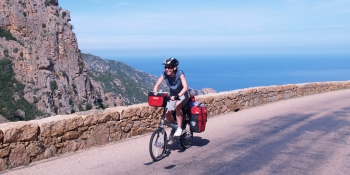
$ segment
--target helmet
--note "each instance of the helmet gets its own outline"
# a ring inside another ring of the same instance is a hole
[[[168,58],[164,60],[163,65],[169,64],[174,66],[178,66],[179,65],[179,61],[175,58],[171,58],[173,57],[169,58]]]

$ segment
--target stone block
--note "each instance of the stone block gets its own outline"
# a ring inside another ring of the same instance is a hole
[[[148,116],[152,113],[153,110],[151,109],[153,108],[147,105],[149,104],[140,106],[140,117],[143,118],[144,118]]]
[[[62,137],[63,140],[71,140],[76,139],[80,136],[79,135],[78,131],[69,131],[65,133]]]
[[[29,156],[35,156],[41,153],[42,151],[43,153],[42,147],[39,142],[33,142],[28,145],[30,146],[27,146],[26,151]]]
[[[0,157],[0,172],[3,171],[5,171],[7,167],[6,160],[5,159],[1,159]]]
[[[11,167],[16,167],[29,164],[30,162],[30,158],[26,151],[24,144],[17,144],[11,151],[9,158],[9,163]]]
[[[147,128],[143,127],[139,127],[141,128],[132,128],[131,131],[132,136],[140,135],[146,133],[147,133]]]
[[[2,149],[0,149],[0,158],[2,158],[7,157],[10,153],[10,149],[11,151],[10,147],[6,147]]]
[[[86,146],[91,147],[89,146],[99,145],[103,145],[108,143],[109,141],[109,136],[110,138],[109,131],[109,127],[108,129],[105,125],[101,124],[101,125],[96,126],[91,132],[89,136],[86,140]]]
[[[130,118],[134,116],[140,116],[141,114],[141,112],[140,105],[134,105],[130,106],[121,112],[120,120],[121,119],[125,119]]]
[[[3,143],[4,135],[2,130],[0,130],[0,143]]]
[[[23,142],[28,141],[33,141],[37,140],[37,136],[39,131],[39,127],[36,123],[30,122],[9,122],[11,123],[6,123],[0,124],[1,132],[2,130],[3,143]]]
[[[239,91],[233,91],[229,93],[228,92],[227,97],[228,99],[233,100],[237,98],[239,94]]]
[[[55,116],[38,120],[38,124],[40,128],[40,133],[42,137],[59,136],[60,136],[69,131],[77,129],[79,127],[83,126],[84,122],[83,118],[81,116],[75,115],[58,115],[56,116]]]
[[[227,99],[228,93],[226,92],[221,92],[219,93],[218,93],[216,97],[215,96],[214,101],[226,101]]]
[[[214,102],[214,100],[215,96],[213,95],[209,96],[206,96],[208,97],[201,99],[202,98],[198,98],[198,102],[199,101],[206,104],[210,104]]]
[[[112,138],[112,141],[119,141],[121,138],[121,132],[113,132],[115,133],[111,133],[110,137]]]
[[[115,120],[116,122],[117,118],[119,118],[119,112],[116,112],[111,114],[110,113],[94,114],[82,117],[84,121],[84,126],[89,126],[98,124],[105,123],[109,121]]]

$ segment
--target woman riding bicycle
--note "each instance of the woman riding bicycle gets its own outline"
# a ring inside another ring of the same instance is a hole
[[[182,108],[187,102],[189,98],[188,89],[188,85],[183,71],[178,69],[179,61],[175,58],[167,58],[163,63],[165,70],[158,80],[154,87],[153,92],[157,92],[160,85],[164,80],[169,88],[170,94],[170,101],[167,102],[166,111],[166,120],[171,123],[175,123],[174,119],[172,116],[172,111],[176,111],[176,119],[178,128],[174,131],[171,132],[170,137],[172,137],[172,133],[176,137],[181,136],[182,132],[182,127],[181,129],[183,119],[183,115]]]

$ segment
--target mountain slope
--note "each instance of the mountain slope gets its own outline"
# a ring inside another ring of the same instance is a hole
[[[84,60],[87,68],[89,77],[91,77],[93,81],[99,82],[105,94],[103,100],[107,102],[109,105],[127,105],[146,102],[148,92],[153,90],[153,88],[158,78],[148,73],[137,70],[133,68],[122,62],[112,60],[108,60],[89,54],[81,54]],[[113,102],[113,98],[117,98],[117,102]],[[164,85],[160,88],[165,89],[167,88]]]

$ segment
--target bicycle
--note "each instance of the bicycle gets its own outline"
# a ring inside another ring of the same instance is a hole
[[[166,125],[174,130],[178,129],[177,128],[177,124],[170,123],[166,121],[165,122],[165,117],[166,109],[165,111],[166,101],[170,100],[167,93],[159,92],[151,92],[148,94],[156,94],[157,100],[160,100],[157,98],[164,98],[165,101],[158,104],[155,106],[162,106],[163,108],[163,113],[161,117],[161,119],[159,127],[152,133],[150,140],[149,146],[149,150],[151,158],[155,161],[158,161],[165,157],[167,153],[167,134],[165,128]],[[180,140],[181,147],[184,149],[187,149],[191,146],[193,137],[193,133],[190,129],[190,112],[188,103],[186,103],[182,109],[183,113],[183,118],[182,127],[183,131],[180,137],[173,137],[176,139]],[[174,110],[172,113],[172,117],[176,116],[176,112]]]

